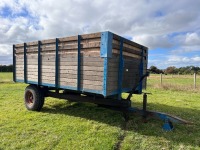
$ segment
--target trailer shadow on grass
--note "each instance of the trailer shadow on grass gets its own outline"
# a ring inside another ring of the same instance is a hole
[[[162,137],[171,142],[175,144],[180,144],[182,143],[196,147],[200,147],[200,122],[199,118],[200,110],[184,108],[158,104],[152,104],[152,103],[147,106],[150,108],[155,108],[157,110],[162,110],[162,112],[166,112],[173,115],[182,114],[177,116],[182,118],[193,122],[195,123],[192,125],[173,124],[175,128],[173,131],[167,132],[162,129],[163,122],[152,118],[148,118],[148,122],[144,124],[142,117],[135,114],[131,114],[129,121],[126,122],[126,128],[124,128],[125,120],[123,117],[123,113],[99,107],[97,105],[84,103],[73,103],[71,104],[67,103],[63,107],[63,103],[59,103],[48,107],[44,107],[42,111],[44,113],[62,114],[77,117],[84,118],[90,120],[101,122],[109,125],[117,127],[121,127],[122,130],[126,130],[130,135],[133,134],[133,140],[136,133],[140,133],[138,134],[149,136]],[[137,106],[142,104],[140,103],[136,103]]]

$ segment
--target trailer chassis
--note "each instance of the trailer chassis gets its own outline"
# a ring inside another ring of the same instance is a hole
[[[93,103],[98,105],[102,107],[118,111],[121,111],[124,115],[125,119],[128,119],[130,114],[132,113],[136,113],[140,115],[141,115],[145,122],[147,122],[147,118],[151,117],[159,119],[163,121],[164,123],[162,127],[165,131],[170,131],[174,129],[173,123],[189,124],[193,123],[188,121],[172,115],[160,112],[153,111],[147,110],[147,93],[143,93],[143,105],[142,109],[139,109],[131,106],[131,98],[133,94],[137,93],[137,87],[140,85],[144,78],[148,76],[148,72],[147,74],[143,75],[139,81],[138,85],[135,86],[129,93],[128,98],[119,100],[117,95],[114,97],[102,97],[104,96],[89,93],[85,93],[76,91],[59,89],[55,88],[45,87],[47,86],[31,85],[27,86],[24,97],[25,101],[25,105],[28,110],[40,111],[42,109],[44,102],[45,97],[51,97],[55,98],[64,99],[73,102],[84,102]]]

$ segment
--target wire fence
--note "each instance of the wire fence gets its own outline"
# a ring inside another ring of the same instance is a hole
[[[174,74],[169,75],[161,74],[151,74],[148,78],[148,87],[152,88],[159,88],[172,89],[188,91],[188,90],[191,91],[191,90],[196,91],[200,90],[200,76],[194,73],[195,74],[189,75],[180,75],[178,74],[174,75]]]

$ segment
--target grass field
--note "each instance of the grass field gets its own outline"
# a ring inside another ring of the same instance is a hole
[[[187,125],[175,124],[175,129],[170,132],[163,131],[161,127],[163,122],[155,119],[150,119],[147,123],[143,123],[142,118],[136,115],[132,116],[128,122],[125,122],[121,113],[105,109],[92,104],[80,103],[70,103],[67,101],[50,98],[46,98],[44,106],[41,112],[35,112],[27,111],[24,106],[23,100],[24,88],[28,85],[17,83],[12,83],[12,73],[0,73],[0,150],[9,149],[38,149],[74,149],[98,149],[102,150],[119,149],[125,150],[134,149],[163,149],[161,150],[174,149],[180,150],[189,149],[200,149],[200,96],[198,88],[192,91],[191,86],[194,80],[187,77],[171,78],[170,77],[165,81],[168,81],[167,85],[159,86],[159,76],[154,75],[149,78],[147,92],[151,92],[153,94],[148,96],[148,109],[169,113],[194,122],[194,125]],[[135,95],[132,100],[132,106],[142,107],[142,95]],[[181,88],[182,85],[188,88]],[[124,98],[127,94],[123,94]],[[198,87],[199,85],[199,78],[198,80]],[[189,84],[191,80],[191,85]]]

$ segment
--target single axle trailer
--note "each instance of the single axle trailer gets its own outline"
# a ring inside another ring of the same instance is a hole
[[[151,116],[158,118],[164,121],[163,129],[168,130],[173,129],[172,121],[180,123],[189,124],[190,122],[184,120],[164,113],[149,111],[146,110],[147,100],[147,94],[144,92],[143,99],[143,108],[141,110],[131,106],[131,98],[133,94],[142,94],[142,89],[146,87],[147,78],[148,74],[147,70],[148,54],[148,48],[144,46],[124,38],[108,31],[96,33],[59,38],[37,41],[13,45],[13,68],[14,66],[13,77],[13,81],[30,84],[26,87],[24,97],[25,105],[28,110],[39,111],[42,109],[45,97],[53,97],[78,102],[88,102],[97,104],[104,107],[116,110],[121,111],[125,114],[132,112],[136,112],[140,114],[145,118]],[[129,96],[125,100],[121,96],[123,92],[129,93]]]

